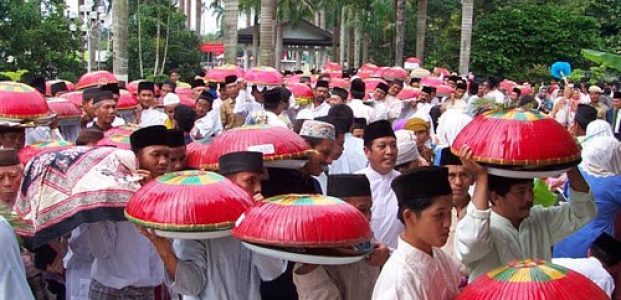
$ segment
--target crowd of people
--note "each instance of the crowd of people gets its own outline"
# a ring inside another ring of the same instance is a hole
[[[595,84],[551,80],[550,84],[504,84],[508,81],[493,77],[482,79],[442,74],[436,67],[431,74],[451,89],[449,93],[439,95],[435,87],[418,78],[387,78],[369,92],[366,81],[357,76],[355,70],[342,73],[350,88],[334,87],[328,74],[301,72],[283,72],[285,80],[295,75],[296,83],[307,84],[315,96],[309,104],[301,103],[286,85],[262,85],[231,74],[222,82],[209,82],[199,73],[190,84],[179,81],[179,72],[172,70],[169,79],[159,84],[141,80],[135,93],[140,104],[130,116],[120,116],[117,105],[124,83],[109,83],[83,90],[81,129],[74,145],[94,146],[107,131],[130,122],[140,126],[129,137],[142,185],[168,172],[186,170],[186,150],[189,143],[208,144],[224,132],[245,126],[260,125],[289,128],[301,136],[313,151],[300,169],[266,168],[260,153],[248,151],[230,153],[219,158],[219,173],[248,193],[256,201],[281,194],[322,194],[340,198],[360,211],[367,218],[374,234],[373,250],[359,263],[334,266],[289,262],[254,253],[232,237],[198,240],[163,238],[151,230],[126,221],[105,221],[83,224],[53,244],[31,250],[18,244],[10,224],[0,216],[0,299],[396,299],[454,299],[464,287],[492,269],[520,259],[543,259],[567,267],[594,281],[611,299],[621,299],[621,254],[618,228],[621,211],[621,89],[618,82]],[[559,199],[550,207],[541,207],[534,193],[534,181],[492,175],[474,159],[471,148],[450,149],[460,131],[478,115],[493,107],[533,109],[558,121],[582,144],[582,163],[558,178],[540,178]],[[0,205],[11,211],[19,192],[24,168],[16,154],[26,145],[36,141],[63,139],[63,132],[55,125],[26,128],[0,125]],[[190,87],[193,106],[183,104],[175,89]],[[403,99],[399,95],[403,89],[415,89],[419,96]],[[53,97],[66,91],[65,85],[52,86]]]

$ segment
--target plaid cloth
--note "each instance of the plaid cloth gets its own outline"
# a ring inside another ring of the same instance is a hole
[[[96,280],[92,279],[90,286],[89,295],[89,300],[154,300],[155,298],[154,287],[131,287],[131,286],[120,289],[115,289],[105,286]]]

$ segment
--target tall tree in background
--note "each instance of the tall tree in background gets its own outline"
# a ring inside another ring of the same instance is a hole
[[[202,25],[201,27],[202,19],[202,10],[203,6],[202,4],[202,0],[196,0],[195,3],[196,8],[195,12],[196,32],[200,37],[201,33],[201,31]]]
[[[427,8],[428,0],[418,0],[417,10],[416,17],[417,22],[416,31],[416,57],[422,62],[424,61],[425,47],[425,41],[427,22]]]
[[[260,16],[261,14],[260,23],[260,44],[258,65],[273,67],[275,67],[273,46],[274,42],[274,25],[276,6],[276,0],[261,0]]]
[[[471,48],[472,30],[473,16],[474,0],[462,0],[462,12],[461,31],[459,65],[459,74],[466,75],[469,71],[470,58]]]
[[[224,59],[225,63],[230,64],[236,64],[237,52],[237,32],[238,24],[239,4],[239,0],[226,0],[224,4],[225,5],[224,28]]]
[[[128,0],[114,0],[112,2],[114,15],[113,16],[113,73],[119,80],[128,81],[129,51],[129,32],[128,28],[129,14],[129,5]]]
[[[405,15],[406,11],[406,0],[396,0],[396,28],[395,51],[395,66],[403,66],[404,51],[405,43],[406,19]],[[418,2],[422,2],[421,0]]]

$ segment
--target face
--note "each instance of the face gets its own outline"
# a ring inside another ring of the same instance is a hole
[[[316,151],[310,156],[308,161],[304,167],[308,174],[318,176],[324,171],[324,168],[332,163],[332,151],[334,147],[334,141],[325,139],[312,149]]]
[[[253,172],[249,172],[243,171],[244,172],[239,172],[228,175],[227,174],[227,178],[235,184],[243,189],[251,196],[261,193],[261,181],[262,173]]]
[[[593,92],[589,92],[590,98],[592,103],[597,104],[599,102],[601,94],[599,93]]]
[[[25,146],[25,130],[22,131],[8,132],[4,133],[0,133],[0,145],[1,145],[5,148],[12,148],[18,151]]]
[[[329,90],[328,88],[322,87],[316,87],[314,91],[315,100],[318,102],[322,102],[330,97]]]
[[[447,165],[448,171],[448,177],[452,192],[452,198],[454,207],[464,207],[469,199],[469,195],[468,192],[469,188],[473,183],[473,177],[467,172],[463,166],[459,165]]]
[[[451,224],[451,212],[452,204],[450,195],[446,195],[442,196],[433,197],[432,204],[417,215],[412,211],[405,209],[403,213],[406,228],[413,228],[418,239],[430,246],[439,248],[445,245],[448,238]]]
[[[226,93],[228,97],[234,99],[238,96],[239,92],[239,88],[237,83],[230,83],[232,84],[227,84],[225,88],[226,89]],[[223,97],[222,99],[224,99]]]
[[[335,140],[334,145],[331,156],[333,161],[339,159],[342,154],[344,150],[344,134],[341,134],[337,135]]]
[[[410,84],[411,87],[416,88],[420,88],[420,82],[412,81]]]
[[[520,221],[529,216],[530,209],[532,208],[534,199],[533,186],[532,182],[513,184],[505,196],[501,196],[494,192],[491,193],[494,209],[500,215],[512,221]]]
[[[576,89],[572,91],[571,98],[574,100],[579,100],[581,96],[580,91]]]
[[[451,80],[448,80],[447,83],[448,86],[452,88],[455,88],[456,86],[456,82]]]
[[[486,86],[484,85],[479,85],[477,92],[477,96],[480,97],[481,97],[485,94],[486,90]]]
[[[463,98],[464,94],[465,94],[465,90],[463,89],[456,89],[454,93],[454,97],[457,99],[459,99]]]
[[[515,92],[511,92],[510,95],[512,100],[517,100],[519,97],[519,95]]]
[[[137,156],[140,168],[148,171],[151,173],[151,177],[154,178],[163,175],[169,170],[170,164],[171,149],[167,146],[159,145],[154,145],[152,146],[148,146],[139,151]]]
[[[423,92],[421,94],[421,98],[426,102],[428,103],[431,102],[433,98],[431,93]]]
[[[170,75],[170,80],[175,83],[179,80],[180,74],[176,72],[172,72]]]
[[[197,119],[200,118],[204,117],[212,108],[212,103],[204,99],[198,99],[196,102],[195,108],[197,116]]]
[[[117,110],[117,102],[113,100],[103,100],[105,101],[98,102],[95,106],[95,114],[97,118],[98,123],[102,124],[107,127],[111,126],[116,116]]]
[[[8,207],[12,207],[14,205],[19,189],[22,177],[22,174],[20,166],[16,165],[14,166],[10,166],[0,167],[0,204]]]
[[[614,98],[616,99],[612,99],[611,104],[614,109],[620,109],[621,107],[621,98]]]
[[[375,89],[374,93],[373,94],[373,98],[376,100],[383,100],[385,98],[386,94],[383,90],[379,89]]]
[[[160,97],[163,98],[167,94],[172,92],[172,87],[170,85],[166,84],[162,84],[160,91]]]
[[[329,99],[328,102],[329,105],[333,106],[339,104],[344,104],[344,100],[339,96],[335,94],[332,94]]]
[[[178,105],[179,104],[172,104],[174,105],[169,105],[164,107],[164,112],[168,115],[169,119],[173,120],[174,118],[174,116],[175,110]]]
[[[367,219],[370,222],[372,214],[371,212],[372,202],[372,198],[369,196],[361,196],[359,197],[344,197],[343,200],[347,202],[349,204],[357,208]]]
[[[388,174],[395,166],[398,152],[397,148],[396,139],[393,137],[384,137],[373,140],[369,148],[365,146],[364,150],[366,156],[369,161],[371,167],[376,171],[381,174]]]
[[[182,147],[178,147],[170,148],[170,171],[173,171],[172,172],[185,170],[186,164],[186,147],[184,146],[180,146]]]
[[[196,87],[192,89],[192,91],[191,95],[192,99],[198,99],[198,98],[200,95],[206,88],[201,86],[202,87]]]
[[[364,134],[364,129],[353,129],[352,134],[355,137],[359,138],[363,138]]]
[[[416,131],[415,133],[416,141],[417,145],[424,145],[428,139],[429,137],[429,132],[427,131]]]
[[[388,92],[389,95],[396,97],[402,89],[402,85],[397,84],[394,84],[390,85]]]
[[[138,93],[138,97],[139,101],[143,108],[149,108],[155,105],[154,100],[154,95],[153,91],[147,90],[142,90]]]

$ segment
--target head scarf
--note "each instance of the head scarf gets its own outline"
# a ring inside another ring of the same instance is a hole
[[[586,128],[586,134],[584,142],[589,142],[587,141],[595,137],[614,137],[612,129],[610,124],[603,120],[598,120],[591,121]]]
[[[613,137],[594,137],[586,144],[582,150],[582,156],[583,160],[581,164],[584,171],[593,176],[601,177],[610,176],[621,175],[621,143]]]

